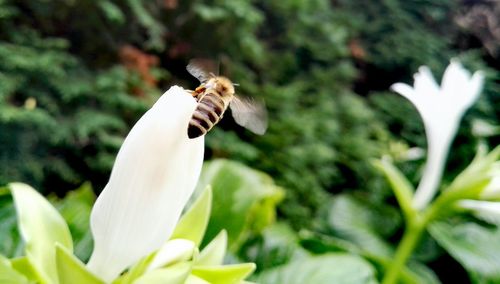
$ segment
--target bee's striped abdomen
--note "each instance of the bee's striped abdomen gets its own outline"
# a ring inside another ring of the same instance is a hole
[[[213,126],[219,122],[225,109],[225,105],[223,100],[219,96],[214,93],[207,93],[202,97],[197,106],[189,123],[188,132],[188,137],[192,139],[198,137],[207,133]]]

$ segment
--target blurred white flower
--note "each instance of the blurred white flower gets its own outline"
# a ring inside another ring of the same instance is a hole
[[[94,205],[91,216],[91,228],[94,239],[94,249],[87,267],[94,273],[107,282],[113,280],[125,269],[143,257],[160,248],[170,237],[185,205],[192,193],[198,180],[202,165],[204,149],[204,136],[190,140],[187,135],[188,123],[197,103],[188,92],[175,85],[163,95],[155,104],[135,125],[126,138],[118,154],[108,183]]]
[[[487,222],[494,224],[500,225],[500,202],[489,201],[467,200],[462,200],[457,203],[462,209],[470,210],[479,218]]]
[[[496,161],[492,166],[488,173],[491,178],[490,182],[488,184],[484,189],[481,194],[481,198],[484,199],[491,199],[500,201],[500,161]]]
[[[472,77],[468,71],[456,60],[452,60],[443,76],[441,87],[437,85],[429,68],[425,66],[419,67],[419,72],[414,75],[414,87],[401,83],[397,83],[391,86],[392,90],[404,96],[414,104],[423,119],[428,142],[427,161],[422,178],[413,199],[413,206],[417,209],[425,208],[434,196],[440,183],[444,166],[450,145],[456,133],[461,118],[465,112],[477,99],[483,84],[483,72],[475,72]]]

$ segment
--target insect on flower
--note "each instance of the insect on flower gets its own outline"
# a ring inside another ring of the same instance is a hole
[[[190,139],[195,138],[205,134],[216,124],[221,120],[228,106],[231,108],[232,115],[236,123],[248,129],[254,133],[260,135],[264,134],[267,128],[267,113],[264,104],[255,101],[249,98],[245,98],[235,95],[235,85],[227,78],[223,76],[217,76],[213,73],[208,71],[201,61],[192,59],[186,68],[189,73],[200,81],[201,85],[191,92],[198,104],[189,123],[188,130],[188,135]]]

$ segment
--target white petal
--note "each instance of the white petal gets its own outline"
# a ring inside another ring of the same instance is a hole
[[[458,203],[460,207],[473,211],[476,216],[490,223],[495,224],[500,224],[500,202],[485,201],[469,200],[463,200]]]
[[[466,87],[469,82],[470,78],[470,74],[467,70],[463,68],[459,61],[452,59],[450,63],[446,69],[443,76],[441,87],[443,93],[447,95],[454,96],[458,96],[466,90]]]
[[[187,135],[188,122],[196,106],[195,100],[183,89],[175,86],[165,93],[145,115],[134,126],[125,140],[118,154],[108,183],[94,205],[91,216],[91,227],[94,238],[94,249],[87,268],[106,281],[111,281],[130,265],[157,249],[168,240],[178,220],[183,208],[194,189],[201,170],[204,148],[204,136],[190,140]]]
[[[185,261],[191,259],[197,250],[195,243],[191,241],[183,239],[175,239],[167,242],[161,247],[157,253],[148,267],[147,270],[148,271],[158,268],[163,267],[179,262]]]
[[[464,101],[464,107],[467,108],[471,106],[478,98],[482,90],[484,81],[484,73],[480,71],[476,71],[473,75],[471,79],[468,83],[467,90],[467,96],[464,97],[466,98]]]
[[[412,101],[416,94],[415,93],[414,89],[410,86],[406,84],[402,83],[395,83],[390,87],[392,91],[396,92],[402,95],[408,99]]]
[[[418,97],[433,97],[439,94],[439,87],[436,82],[430,70],[427,66],[422,66],[419,68],[419,72],[414,75],[414,88],[417,93]]]

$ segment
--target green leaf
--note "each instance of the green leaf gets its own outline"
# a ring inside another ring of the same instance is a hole
[[[185,262],[183,263],[179,263],[169,267],[160,269],[153,270],[145,274],[137,279],[133,284],[166,284],[164,283],[173,284],[183,284],[189,275],[192,267],[192,262]]]
[[[260,238],[247,244],[245,244],[239,254],[245,260],[256,263],[258,269],[263,268],[268,269],[268,268],[280,265],[296,259],[309,256],[309,254],[299,243],[299,238],[296,232],[286,223],[279,222],[265,228],[262,232]],[[301,233],[301,239],[303,236],[304,230]]]
[[[329,253],[327,254],[301,259],[263,272],[256,277],[256,282],[264,284],[292,284],[315,283],[356,284],[372,284],[377,283],[375,275],[375,271],[371,264],[360,257],[343,253]]]
[[[201,278],[211,283],[218,284],[230,284],[237,283],[243,280],[251,274],[256,268],[255,264],[251,263],[244,263],[240,264],[229,265],[209,266],[197,266],[193,268],[192,274]]]
[[[461,263],[471,276],[478,274],[483,278],[489,280],[489,283],[496,283],[500,282],[500,230],[498,227],[492,228],[483,227],[475,223],[451,224],[443,222],[434,222],[429,228],[429,232],[448,253],[460,263]]]
[[[409,279],[402,278],[402,280],[408,282],[414,283],[439,284],[441,283],[436,275],[433,270],[432,270],[423,264],[413,261],[407,265],[408,267],[403,269],[402,277],[409,277]]]
[[[13,268],[9,260],[3,256],[1,254],[0,257],[0,283],[19,284],[28,284],[29,282],[27,278],[19,272]]]
[[[384,239],[380,234],[391,235],[400,223],[400,217],[397,211],[393,211],[387,207],[377,208],[364,203],[350,195],[345,194],[336,196],[331,199],[331,203],[327,204],[329,207],[328,214],[325,218],[330,226],[331,230],[335,232],[337,236],[349,242],[354,244],[363,251],[376,255],[389,257],[393,255],[393,249]]]
[[[125,16],[120,8],[120,7],[109,1],[101,1],[97,2],[102,11],[106,17],[107,18],[117,24],[123,24],[125,21]]]
[[[184,284],[210,284],[210,282],[208,282],[203,279],[193,275],[189,275],[189,276]]]
[[[26,255],[39,275],[41,281],[49,283],[57,283],[57,276],[55,260],[55,244],[59,243],[72,252],[73,246],[70,231],[65,221],[54,207],[41,195],[35,190],[27,185],[19,183],[11,183],[9,186],[13,195],[18,218],[18,224],[21,235],[26,245]]]
[[[30,280],[30,282],[39,282],[39,279],[35,270],[27,257],[18,257],[20,258],[11,259],[10,261],[13,268],[18,271]]]
[[[212,202],[212,189],[208,185],[203,192],[185,214],[181,218],[176,227],[170,239],[175,239],[177,238],[190,240],[194,242],[196,246],[199,246],[204,235],[206,230],[210,215],[211,208]]]
[[[221,265],[223,261],[226,250],[227,244],[227,232],[223,229],[200,253],[200,254],[196,260],[196,265]]]
[[[456,199],[454,200],[463,199],[476,199],[480,197],[481,193],[490,182],[492,178],[491,172],[493,171],[494,165],[496,162],[497,164],[500,157],[500,146],[498,146],[490,152],[488,154],[485,148],[480,147],[474,159],[452,182],[443,192],[443,198]]]
[[[301,244],[310,251],[311,251],[317,254],[323,254],[329,252],[349,252],[353,254],[359,255],[373,263],[378,267],[387,267],[392,264],[393,258],[386,256],[376,255],[369,252],[363,251],[358,247],[348,241],[330,236],[317,233],[305,232],[301,232]],[[417,284],[421,283],[432,284],[436,284],[440,283],[437,277],[432,270],[419,262],[413,261],[409,263],[409,265],[401,270],[400,276],[402,283],[409,284]]]
[[[21,255],[23,251],[24,246],[23,244],[17,228],[17,222],[14,205],[10,191],[6,188],[1,188],[0,193],[0,253],[7,257],[13,257]]]
[[[77,258],[73,255],[64,247],[56,243],[56,261],[59,283],[86,284],[103,284],[104,282],[99,279],[89,271],[88,271],[83,263]]]
[[[411,218],[415,213],[411,203],[414,191],[414,189],[412,185],[404,175],[391,163],[388,160],[384,159],[379,161],[375,161],[374,165],[383,172],[386,178],[389,182],[397,200],[401,208],[407,219]]]
[[[274,184],[272,178],[261,172],[252,169],[239,163],[226,160],[215,160],[210,162],[205,163],[202,172],[198,186],[198,190],[205,188],[208,184],[212,185],[213,191],[213,203],[218,205],[213,207],[203,244],[206,244],[218,234],[221,230],[226,229],[228,234],[229,249],[235,251],[250,233],[257,233],[267,226],[275,221],[275,208],[277,203],[284,197],[284,193],[282,189]]]
[[[54,200],[53,203],[68,224],[74,243],[74,254],[80,259],[84,261],[88,261],[93,245],[93,241],[89,223],[91,210],[96,198],[90,183],[86,182],[77,189],[71,191],[62,199]]]

